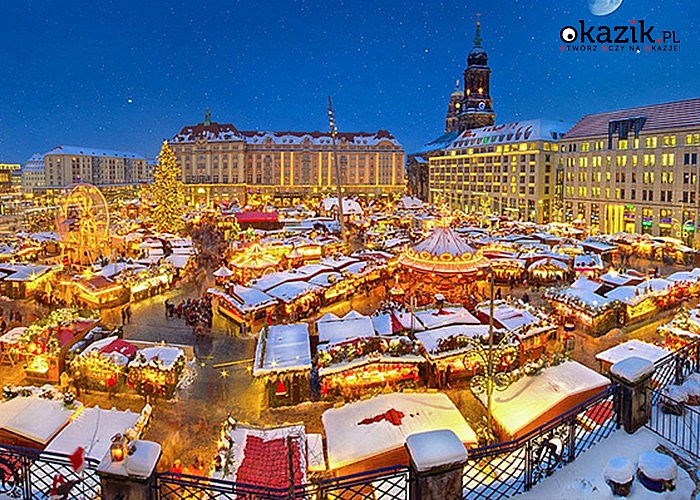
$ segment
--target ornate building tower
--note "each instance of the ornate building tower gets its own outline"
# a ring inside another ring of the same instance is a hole
[[[493,125],[495,120],[495,114],[492,107],[493,103],[490,94],[490,75],[491,71],[488,65],[488,55],[481,45],[480,19],[477,14],[476,35],[474,41],[474,46],[467,57],[467,67],[464,73],[464,101],[459,119],[459,131]]]
[[[448,109],[446,117],[445,128],[445,133],[453,132],[459,129],[459,114],[461,113],[465,97],[460,88],[460,81],[457,79],[454,91],[451,93],[448,105]]]

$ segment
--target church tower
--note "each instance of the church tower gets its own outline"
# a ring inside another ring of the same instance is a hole
[[[481,45],[480,17],[477,13],[476,34],[474,41],[474,46],[467,57],[467,67],[464,73],[464,100],[458,126],[460,132],[471,129],[493,125],[495,120],[495,114],[493,110],[493,104],[490,94],[490,75],[491,71],[488,65],[488,55]]]
[[[454,91],[451,93],[448,105],[448,109],[446,117],[445,128],[445,133],[453,132],[459,129],[459,114],[461,113],[464,99],[464,94],[460,88],[460,81],[457,79]]]

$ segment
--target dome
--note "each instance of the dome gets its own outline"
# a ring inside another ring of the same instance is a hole
[[[447,227],[438,227],[426,239],[405,251],[399,260],[400,264],[407,268],[425,272],[434,272],[440,274],[453,274],[474,272],[489,265],[489,260],[483,256],[480,250],[475,250],[453,231]]]
[[[477,66],[487,66],[488,61],[488,57],[486,51],[480,46],[473,47],[468,56],[467,61],[468,67]]]

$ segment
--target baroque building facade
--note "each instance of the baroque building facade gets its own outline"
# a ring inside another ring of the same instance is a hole
[[[429,158],[430,201],[437,204],[444,203],[452,208],[474,213],[507,215],[512,218],[540,223],[552,221],[554,212],[558,209],[557,188],[557,157],[559,146],[558,142],[569,127],[565,123],[550,120],[534,119],[463,131],[438,153]]]
[[[186,189],[186,195],[189,203],[244,203],[250,193],[270,196],[281,204],[290,204],[306,197],[320,198],[335,195],[337,188],[331,133],[317,132],[279,132],[238,130],[234,125],[213,122],[208,109],[204,121],[196,125],[183,127],[169,142],[178,159]],[[405,191],[404,163],[405,155],[401,145],[387,130],[374,132],[337,133],[337,151],[343,194],[370,199],[400,194]]]
[[[620,231],[678,238],[690,245],[696,243],[698,238],[700,193],[698,189],[698,171],[700,151],[700,98],[691,99],[587,115],[577,122],[567,133],[560,145],[561,159],[564,172],[563,204],[561,217],[564,222],[575,223],[597,232],[612,234]]]

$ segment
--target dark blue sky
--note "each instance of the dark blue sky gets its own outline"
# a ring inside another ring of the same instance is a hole
[[[326,98],[332,94],[340,131],[389,129],[410,153],[442,132],[447,99],[465,66],[465,58],[473,44],[475,12],[482,12],[483,41],[493,73],[491,89],[498,122],[540,117],[574,122],[584,114],[611,109],[700,96],[699,44],[700,4],[697,0],[625,0],[619,10],[604,18],[591,16],[586,0],[531,1],[321,1],[309,0],[169,2],[124,0],[85,2],[58,0],[4,1],[0,42],[0,161],[24,163],[34,151],[42,153],[61,143],[137,152],[151,157],[158,153],[161,139],[172,137],[184,125],[200,122],[208,105],[215,121],[232,123],[241,129],[288,130],[327,130]],[[580,20],[594,24],[629,24],[629,19],[645,19],[659,35],[662,29],[676,30],[681,52],[651,53],[560,53],[560,28]]]

